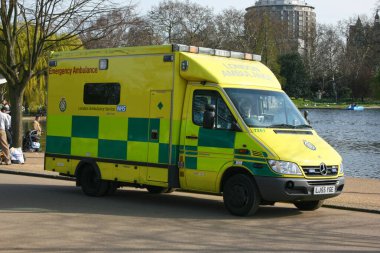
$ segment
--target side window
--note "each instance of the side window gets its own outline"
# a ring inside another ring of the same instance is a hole
[[[219,95],[217,99],[216,114],[216,128],[219,129],[224,129],[231,130],[232,128],[233,123],[234,119],[232,115],[227,106],[223,100]]]
[[[193,97],[193,109],[192,113],[193,123],[202,127],[203,123],[203,115],[207,104],[214,105],[216,109],[215,114],[215,128],[220,129],[231,130],[233,125],[234,119],[230,111],[227,106],[218,92],[214,91],[200,90],[195,90]]]
[[[84,104],[110,105],[118,105],[120,101],[120,84],[116,83],[88,83],[84,85],[84,94],[83,98]]]

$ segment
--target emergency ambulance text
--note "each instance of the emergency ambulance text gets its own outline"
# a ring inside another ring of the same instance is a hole
[[[49,74],[52,75],[63,75],[82,74],[87,74],[98,73],[98,68],[92,68],[85,66],[87,67],[82,67],[64,68],[50,68],[49,70]]]

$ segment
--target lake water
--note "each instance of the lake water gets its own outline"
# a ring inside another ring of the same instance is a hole
[[[345,175],[353,177],[380,178],[380,110],[376,109],[370,109],[362,111],[336,110],[330,109],[309,109],[309,118],[311,124],[321,137],[323,138],[338,151],[343,158],[345,169]]]
[[[380,179],[380,109],[370,109],[362,111],[335,110],[331,109],[308,109],[309,113],[309,119],[312,125],[319,135],[323,138],[338,151],[343,158],[345,167],[345,175],[353,177],[376,178]],[[24,129],[31,129],[33,120],[24,121]],[[43,151],[45,147],[45,132],[42,134],[41,145]],[[46,131],[46,122],[41,120],[42,131]]]

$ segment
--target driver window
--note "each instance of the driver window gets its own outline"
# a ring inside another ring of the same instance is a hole
[[[193,123],[202,127],[203,123],[203,115],[207,104],[215,105],[215,129],[231,130],[233,125],[234,119],[231,113],[226,104],[221,97],[218,92],[214,91],[200,90],[195,90],[193,97],[193,108],[192,113]]]

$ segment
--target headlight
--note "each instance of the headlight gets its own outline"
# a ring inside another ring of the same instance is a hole
[[[344,166],[342,162],[339,166],[340,172],[338,173],[343,174],[344,172]]]
[[[302,175],[302,173],[300,169],[297,164],[290,162],[280,161],[272,160],[268,160],[269,164],[274,171],[281,174],[292,175]]]

